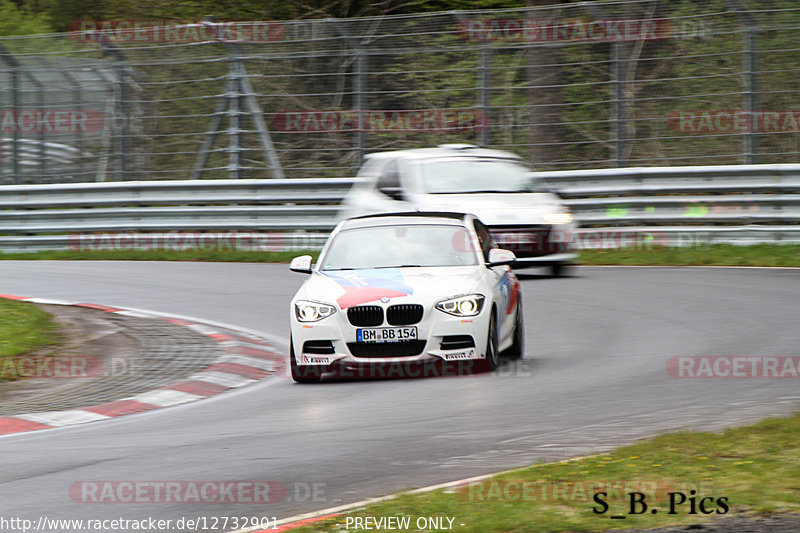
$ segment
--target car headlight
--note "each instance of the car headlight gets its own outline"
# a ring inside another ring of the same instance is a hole
[[[553,213],[548,213],[543,215],[543,218],[546,223],[555,225],[560,224],[567,224],[573,221],[573,217],[571,213],[567,212],[557,212]]]
[[[333,306],[316,302],[301,300],[295,302],[295,316],[299,322],[313,322],[321,320],[330,316],[335,313],[336,309]]]
[[[443,312],[456,316],[463,317],[476,316],[481,312],[483,305],[485,299],[483,295],[475,294],[453,298],[436,303],[435,308]]]

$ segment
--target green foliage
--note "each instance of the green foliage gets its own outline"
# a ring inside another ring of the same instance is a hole
[[[0,298],[0,369],[7,359],[28,353],[40,347],[52,344],[58,339],[57,327],[52,321],[51,315],[33,304],[9,300]],[[12,380],[17,378],[14,374],[0,372],[0,381]]]
[[[7,36],[37,34],[50,33],[54,31],[49,22],[47,16],[30,12],[27,8],[19,7],[9,0],[0,0],[0,36]]]

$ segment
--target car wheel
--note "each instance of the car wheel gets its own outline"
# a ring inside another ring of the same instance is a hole
[[[496,315],[494,311],[492,311],[488,332],[487,340],[486,355],[485,359],[480,362],[478,369],[482,372],[491,372],[497,369],[499,365],[498,340],[498,335],[496,325]]]
[[[566,263],[558,263],[550,266],[551,275],[554,277],[567,277],[570,273],[570,265]]]
[[[320,368],[312,366],[312,367],[298,365],[296,359],[292,340],[290,337],[290,361],[291,375],[293,380],[298,383],[312,383],[319,382],[322,376]]]
[[[503,355],[513,359],[521,359],[524,355],[524,318],[521,298],[518,302],[515,321],[515,327],[513,341],[512,345],[505,351]]]

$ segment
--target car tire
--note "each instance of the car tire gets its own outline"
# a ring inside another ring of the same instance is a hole
[[[494,311],[492,311],[489,326],[487,338],[486,355],[485,359],[480,361],[478,367],[479,372],[491,372],[497,369],[499,365],[498,340],[498,334],[496,324],[496,315]]]
[[[290,361],[291,375],[293,380],[298,383],[315,383],[321,381],[322,373],[319,367],[300,366],[297,363],[293,346],[293,341],[290,337]]]
[[[520,359],[524,357],[524,318],[522,304],[522,299],[518,300],[515,322],[515,327],[512,345],[502,354],[505,356],[512,359]]]
[[[558,263],[550,266],[551,277],[566,277],[570,275],[570,264],[566,263]]]

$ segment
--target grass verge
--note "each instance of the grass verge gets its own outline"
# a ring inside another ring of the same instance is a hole
[[[580,263],[590,265],[718,265],[741,266],[791,266],[800,267],[800,245],[787,245],[765,244],[742,246],[720,244],[716,245],[675,248],[655,246],[651,248],[634,248],[599,250],[584,250],[580,252]],[[98,251],[66,250],[18,253],[0,253],[0,260],[75,260],[182,261],[249,262],[288,262],[295,256],[309,254],[316,260],[318,251],[249,252],[193,250],[189,251],[161,250]]]
[[[470,486],[418,494],[408,494],[337,517],[293,530],[299,533],[347,530],[347,517],[410,517],[411,530],[429,531],[435,528],[414,529],[419,517],[451,517],[454,530],[467,533],[591,531],[693,524],[741,513],[800,512],[800,418],[799,414],[791,417],[767,419],[754,425],[729,429],[721,433],[681,432],[663,435],[602,455],[556,463],[538,465],[497,476]],[[629,492],[644,493],[647,512],[630,514]],[[593,500],[595,492],[607,492],[608,511],[603,514],[595,514],[592,508],[603,509]],[[670,514],[670,494],[681,492],[687,497],[681,505],[676,493],[673,497],[675,514]],[[720,498],[727,498],[728,513],[716,513],[723,510]],[[711,514],[700,514],[701,498],[714,498],[706,501],[703,508]],[[692,497],[695,502],[695,514],[690,514]],[[610,515],[625,515],[626,519],[611,519]],[[390,527],[373,531],[392,531]],[[348,529],[355,529],[352,520]]]
[[[49,251],[14,253],[0,253],[0,260],[113,260],[136,261],[197,261],[220,262],[288,262],[294,257],[307,254],[312,255],[316,261],[317,251],[271,251],[267,252],[233,251],[215,251],[193,250],[188,251],[166,250],[91,251],[70,250]]]
[[[600,250],[584,250],[580,252],[580,263],[590,265],[708,265],[731,266],[767,266],[800,267],[800,245],[789,244],[785,245],[763,244],[740,246],[728,244],[717,244],[706,246],[678,247],[668,247],[654,246],[650,249],[631,248]]]
[[[31,303],[9,300],[0,298],[0,381],[10,381],[18,379],[20,374],[15,370],[14,359],[43,346],[55,344],[59,337],[56,325],[50,314]]]

